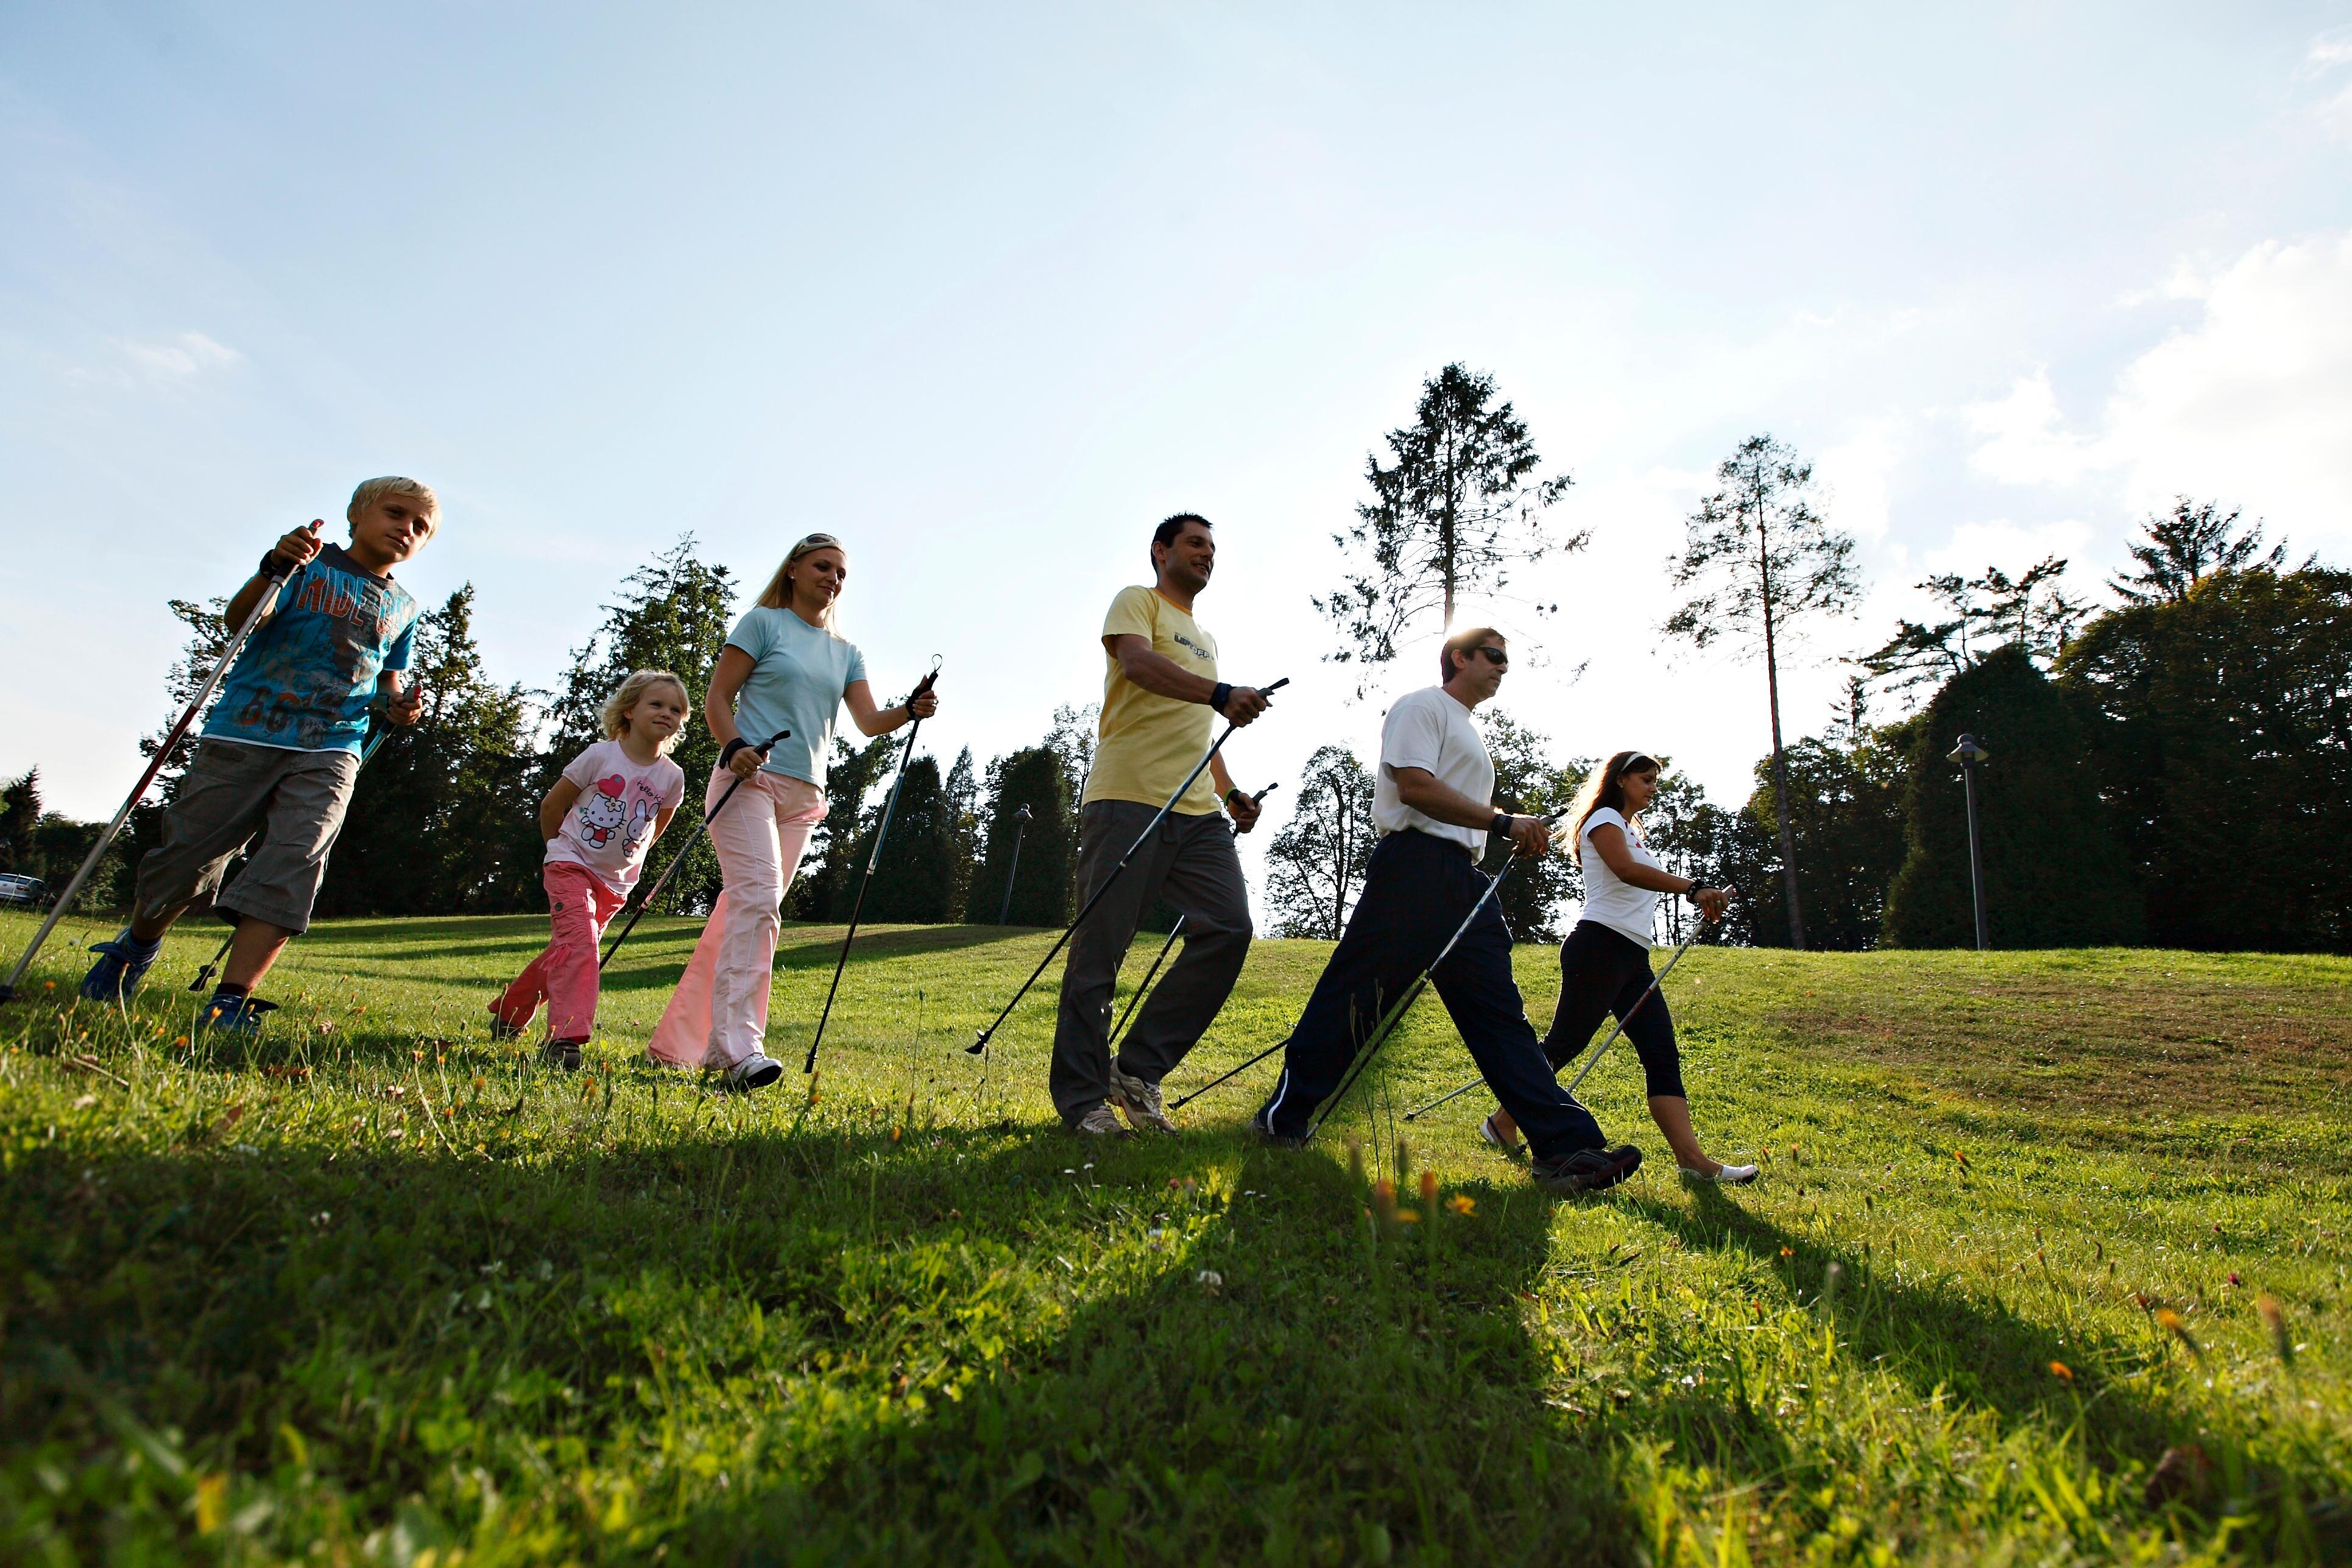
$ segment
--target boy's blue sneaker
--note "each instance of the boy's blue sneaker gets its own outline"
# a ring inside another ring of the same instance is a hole
[[[260,1030],[263,1015],[277,1008],[277,1005],[243,993],[223,990],[215,993],[196,1017],[195,1027],[199,1030],[213,1030],[239,1035],[257,1035]]]
[[[134,939],[128,926],[112,941],[92,944],[89,951],[100,956],[79,984],[79,995],[93,1002],[110,1003],[128,999],[160,953],[162,940],[143,943]]]

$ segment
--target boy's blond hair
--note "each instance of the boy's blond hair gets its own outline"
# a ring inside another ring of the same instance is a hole
[[[429,486],[414,479],[397,476],[384,476],[365,480],[355,489],[347,509],[347,521],[355,522],[361,511],[388,496],[397,495],[411,499],[434,519],[436,529],[440,516],[436,494]]]
[[[691,698],[684,682],[677,675],[665,669],[638,669],[632,672],[603,705],[598,715],[605,738],[615,741],[628,731],[628,716],[650,688],[663,684],[674,688],[691,714]],[[683,725],[658,748],[665,756],[684,736]]]

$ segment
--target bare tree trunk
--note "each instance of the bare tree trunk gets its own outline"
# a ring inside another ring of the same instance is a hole
[[[1448,433],[1444,473],[1444,500],[1441,523],[1441,556],[1444,594],[1442,637],[1450,637],[1454,610],[1456,574],[1455,496],[1457,480],[1454,464],[1454,437]]]
[[[1760,464],[1755,476],[1759,547],[1759,573],[1770,721],[1776,823],[1783,863],[1783,878],[1792,947],[1801,951],[1807,947],[1799,892],[1791,822],[1791,798],[1788,788],[1780,708],[1778,698],[1773,589],[1769,573],[1769,541]]]

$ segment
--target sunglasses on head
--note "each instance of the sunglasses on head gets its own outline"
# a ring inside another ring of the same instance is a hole
[[[830,533],[817,532],[806,536],[793,547],[793,553],[799,553],[823,547],[839,547],[840,542]]]

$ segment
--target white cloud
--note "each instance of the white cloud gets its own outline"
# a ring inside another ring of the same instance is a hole
[[[199,331],[184,331],[158,343],[122,338],[111,339],[114,347],[149,378],[161,381],[186,380],[207,369],[232,364],[243,358],[237,353]]]
[[[244,355],[202,332],[186,331],[152,341],[116,336],[108,340],[114,355],[100,364],[73,366],[66,372],[66,380],[79,384],[128,387],[138,385],[173,386],[188,383],[205,373],[242,363]]]
[[[1960,415],[1972,433],[1985,439],[1969,456],[1969,468],[1996,481],[2024,485],[2062,485],[2074,482],[2106,462],[2096,441],[2067,430],[2045,367],[2039,367],[2031,374],[2018,378],[2006,397],[1964,406]]]
[[[2071,518],[2028,525],[2004,518],[1960,523],[1943,545],[1923,553],[1924,574],[1957,573],[1972,578],[1990,566],[1998,567],[2014,576],[2051,555],[2079,563],[2095,540],[2095,531],[2085,521]],[[2079,595],[2084,586],[2074,582],[2069,585]]]
[[[2294,74],[2297,79],[2320,79],[2352,64],[2352,27],[2340,27],[2317,35],[2308,47],[2304,59]],[[2315,115],[2323,125],[2335,134],[2352,140],[2352,86],[2346,86],[2317,106]]]
[[[1815,465],[1815,472],[1829,493],[1827,512],[1837,525],[1874,544],[1886,540],[1891,521],[1890,476],[1908,454],[1907,424],[1900,416],[1889,416],[1861,424],[1846,439],[1822,452]]]
[[[2119,503],[2137,511],[2163,506],[2176,493],[2209,497],[2265,517],[2297,538],[2352,535],[2352,231],[2300,243],[2266,242],[2180,290],[2202,302],[2201,319],[2171,333],[2120,372],[2095,434],[2069,428],[2043,370],[2018,379],[2005,397],[1965,407],[1962,417],[1981,441],[1969,456],[1970,468],[1998,481],[2032,486],[2068,486],[2109,474]]]

